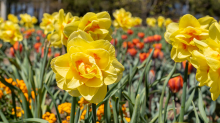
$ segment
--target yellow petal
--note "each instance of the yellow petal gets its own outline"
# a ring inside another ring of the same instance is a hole
[[[204,17],[203,17],[199,19],[198,20],[201,26],[201,28],[206,29],[208,30],[211,24],[217,21],[212,17],[206,16]]]
[[[84,85],[82,85],[77,88],[79,92],[87,101],[91,101],[92,99],[95,95],[99,89],[100,88],[93,87],[89,87],[83,84]]]
[[[117,80],[118,75],[117,77],[117,71],[116,70],[112,64],[111,64],[104,70],[103,70],[102,74],[103,73],[104,82],[107,86],[108,85],[115,83]]]
[[[209,29],[209,36],[211,39],[220,41],[220,25],[216,22],[212,24]]]
[[[185,28],[189,26],[194,27],[200,27],[200,24],[198,20],[193,16],[189,14],[187,14],[183,16],[180,20],[179,24],[179,28]]]
[[[90,102],[93,103],[99,103],[104,100],[105,97],[107,92],[107,87],[108,86],[104,85],[103,86],[99,88],[97,92]]]
[[[90,44],[89,46],[89,42],[83,39],[76,37],[77,38],[73,38],[73,39],[68,41],[67,46],[67,52],[69,52],[70,47],[73,46],[80,46],[81,48],[81,46],[85,48],[83,49],[88,49],[93,48]]]
[[[85,83],[88,79],[86,79],[82,77],[81,78],[79,74],[74,68],[70,68],[72,69],[69,69],[68,73],[66,75],[66,81],[67,89],[71,89],[69,90],[75,89]]]
[[[78,27],[80,21],[75,21],[77,22],[73,22],[68,24],[64,27],[63,33],[68,37],[72,34],[70,33],[74,33],[72,32],[77,31]]]
[[[117,78],[116,82],[120,81],[123,75],[123,72],[125,68],[124,67],[117,59],[114,59],[112,63],[112,64],[115,69],[117,73]]]
[[[84,15],[82,19],[81,20],[80,24],[79,25],[79,29],[84,30],[84,29],[89,23],[90,21],[90,24],[92,20],[97,19],[97,17],[95,13],[89,12],[85,15]]]
[[[54,32],[50,37],[50,41],[52,46],[61,47],[62,45],[61,40],[61,36],[58,32]]]
[[[90,49],[86,50],[87,54],[88,54],[93,57],[94,57],[94,58],[96,62],[96,63],[100,69],[104,69],[109,65],[110,61],[110,54],[108,53],[109,52],[103,49],[99,48],[97,49]]]
[[[170,40],[170,35],[179,29],[179,27],[178,23],[173,23],[175,22],[171,23],[167,26],[167,27],[166,31],[164,35],[165,40],[169,43],[173,42]]]
[[[94,41],[91,36],[87,33],[81,30],[77,30],[79,31],[76,31],[72,33],[71,34],[69,37],[68,42],[74,38],[78,37],[90,42],[90,41]]]
[[[108,12],[104,11],[105,12],[100,12],[96,14],[96,15],[98,19],[103,18],[111,19],[111,18]]]
[[[101,29],[109,29],[111,25],[111,20],[106,18],[100,18],[102,19],[98,19],[98,24]]]
[[[71,96],[76,97],[80,96],[80,94],[78,90],[76,89],[74,90],[66,90]]]
[[[90,79],[86,82],[85,83],[86,86],[91,87],[99,87],[103,86],[103,80],[100,78],[92,77],[94,78]]]
[[[65,78],[59,74],[57,72],[55,77],[56,79],[57,85],[59,88],[64,90],[66,87],[65,82]]]
[[[105,50],[109,52],[110,58],[110,62],[114,60],[115,56],[115,48],[114,47],[109,41],[105,40],[99,40],[89,43],[93,48],[94,46],[94,49],[99,48],[105,49]]]
[[[61,76],[65,77],[70,68],[69,63],[69,58],[67,54],[59,56],[55,59],[56,60],[52,62],[54,63],[50,65],[55,65],[53,66],[51,67],[54,68],[56,72],[60,74]]]

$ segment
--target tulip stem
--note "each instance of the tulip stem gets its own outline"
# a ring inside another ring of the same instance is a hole
[[[96,123],[96,104],[92,103],[92,117],[93,115],[92,119],[92,123]]]
[[[186,92],[187,85],[188,71],[188,60],[186,63],[184,75],[183,91],[182,95],[181,104],[181,109],[180,113],[179,122],[183,122],[184,118],[185,108]]]

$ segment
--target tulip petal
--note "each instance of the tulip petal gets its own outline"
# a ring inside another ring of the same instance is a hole
[[[77,88],[79,92],[86,100],[91,101],[92,99],[95,95],[99,89],[100,88],[93,87],[89,87],[83,84],[84,85],[82,85]]]

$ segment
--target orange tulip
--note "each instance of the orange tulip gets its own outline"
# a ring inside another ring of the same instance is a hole
[[[22,48],[22,44],[19,44],[18,40],[13,46],[13,47],[16,51],[19,50],[20,50],[21,53],[23,46]]]
[[[120,37],[124,40],[128,39],[127,38],[127,35],[123,35]]]
[[[155,49],[153,54],[153,58],[157,58],[158,57],[160,52],[162,52],[158,49]]]
[[[162,46],[162,44],[160,43],[156,44],[154,44],[154,48],[157,49],[161,50]]]
[[[179,91],[183,86],[183,80],[182,76],[177,76],[177,77],[170,79],[168,83],[168,86],[173,93],[175,93]]]
[[[160,41],[161,39],[161,35],[155,35],[153,36],[155,41]]]
[[[56,53],[55,52],[54,57],[56,57],[60,56],[60,53]]]
[[[138,51],[134,48],[130,48],[132,49],[128,49],[128,53],[132,56],[135,56],[137,52]]]
[[[143,49],[144,47],[144,43],[142,42],[140,42],[136,44],[136,47],[139,49]]]
[[[44,56],[44,47],[42,47],[41,52],[41,58],[45,57]],[[51,57],[51,48],[49,48],[48,51],[48,57]]]
[[[112,39],[110,43],[113,45],[117,45],[117,39]]]
[[[140,40],[136,38],[132,40],[133,44],[135,45],[140,42]]]
[[[129,42],[123,42],[123,48],[129,47],[127,48],[133,48],[134,47],[133,43]]]
[[[40,37],[38,35],[36,38],[37,41],[40,41]]]
[[[144,42],[146,43],[150,43],[154,41],[154,37],[153,36],[149,36],[146,38],[144,38]]]
[[[15,56],[15,52],[13,47],[11,47],[10,50],[10,54],[13,58]]]
[[[130,36],[131,35],[133,34],[133,30],[129,29],[128,28],[127,32]]]
[[[140,53],[139,56],[141,62],[143,62],[149,55],[149,53]]]
[[[138,35],[139,38],[144,38],[145,34],[143,32],[139,32]]]
[[[190,74],[192,72],[193,68],[192,64],[189,62],[188,63],[188,74]],[[182,64],[182,65],[185,70],[186,62],[187,61],[183,61]],[[202,62],[202,61],[201,60],[201,62]]]
[[[34,49],[35,49],[37,53],[39,53],[39,49],[41,46],[41,42],[36,43],[34,45]]]

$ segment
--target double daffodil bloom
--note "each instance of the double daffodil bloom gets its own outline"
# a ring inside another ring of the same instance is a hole
[[[65,28],[67,24],[72,23],[76,23],[74,22],[78,23],[76,24],[77,26],[79,22],[79,18],[75,16],[72,16],[70,12],[66,14],[65,14],[63,9],[62,8],[59,12],[57,20],[55,20],[54,25],[54,27],[55,31],[51,34],[50,39],[51,45],[55,47],[61,47],[63,45],[67,45],[68,36],[64,34],[64,28]]]
[[[138,26],[142,24],[142,19],[138,17],[134,17],[132,18],[133,20],[132,24],[133,22],[133,26]]]
[[[9,14],[8,16],[8,20],[13,22],[14,23],[18,23],[19,22],[18,18],[14,15],[13,14]]]
[[[94,41],[92,37],[87,33],[83,31],[74,31],[70,36],[68,40],[67,47],[67,54],[62,55],[55,58],[51,61],[51,66],[53,70],[56,74],[56,78],[58,87],[62,89],[67,91],[70,95],[75,96],[82,96],[88,101],[92,103],[97,103],[101,102],[104,98],[107,92],[107,85],[109,85],[119,81],[121,79],[124,69],[124,67],[119,63],[115,57],[115,50],[113,45],[109,41],[105,40],[100,40]]]
[[[166,27],[171,23],[174,22],[169,18],[167,18],[164,23],[165,28]]]
[[[113,22],[113,25],[117,28],[121,27],[123,30],[126,30],[132,27],[133,26],[132,21],[133,23],[132,18],[132,16],[130,12],[126,12],[122,7],[120,10],[116,10],[113,14],[113,15],[115,19]]]
[[[17,41],[19,41],[23,40],[23,37],[20,31],[20,29],[19,25],[14,23],[10,21],[7,21],[3,22],[0,26],[0,37],[3,41],[7,42],[11,42],[9,43],[13,44]]]
[[[168,43],[172,44],[171,57],[175,62],[181,62],[189,59],[193,50],[199,50],[199,45],[203,44],[203,41],[207,39],[209,37],[208,32],[208,30],[203,27],[206,25],[210,25],[207,23],[201,23],[200,25],[200,20],[197,20],[196,18],[189,14],[185,14],[180,20],[179,23],[173,23],[169,24],[166,31],[164,35],[165,38]],[[205,18],[200,19],[203,20],[207,18]]]
[[[153,27],[155,27],[156,23],[156,19],[154,18],[147,18],[146,21],[147,25]]]
[[[72,22],[66,25],[64,29],[64,32],[67,37],[73,32],[79,30],[81,30],[89,34],[93,39],[94,40],[104,39],[105,40],[111,41],[112,38],[111,35],[112,32],[110,28],[111,24],[111,20],[110,15],[106,12],[101,12],[96,14],[91,12],[89,12],[80,19],[80,21],[74,22]]]
[[[31,15],[27,14],[20,14],[21,19],[20,22],[21,24],[25,26],[25,28],[33,28],[35,23],[37,23],[37,21],[36,17],[32,16],[31,18]]]
[[[56,21],[58,17],[56,16],[58,16],[58,12],[55,12],[51,15],[47,13],[44,13],[43,15],[42,22],[40,24],[40,28],[44,30],[44,34],[48,34],[48,33],[53,31],[54,29],[54,24],[53,26],[55,19]]]
[[[157,20],[159,28],[160,27],[162,27],[165,20],[166,19],[162,16],[159,16]]]

